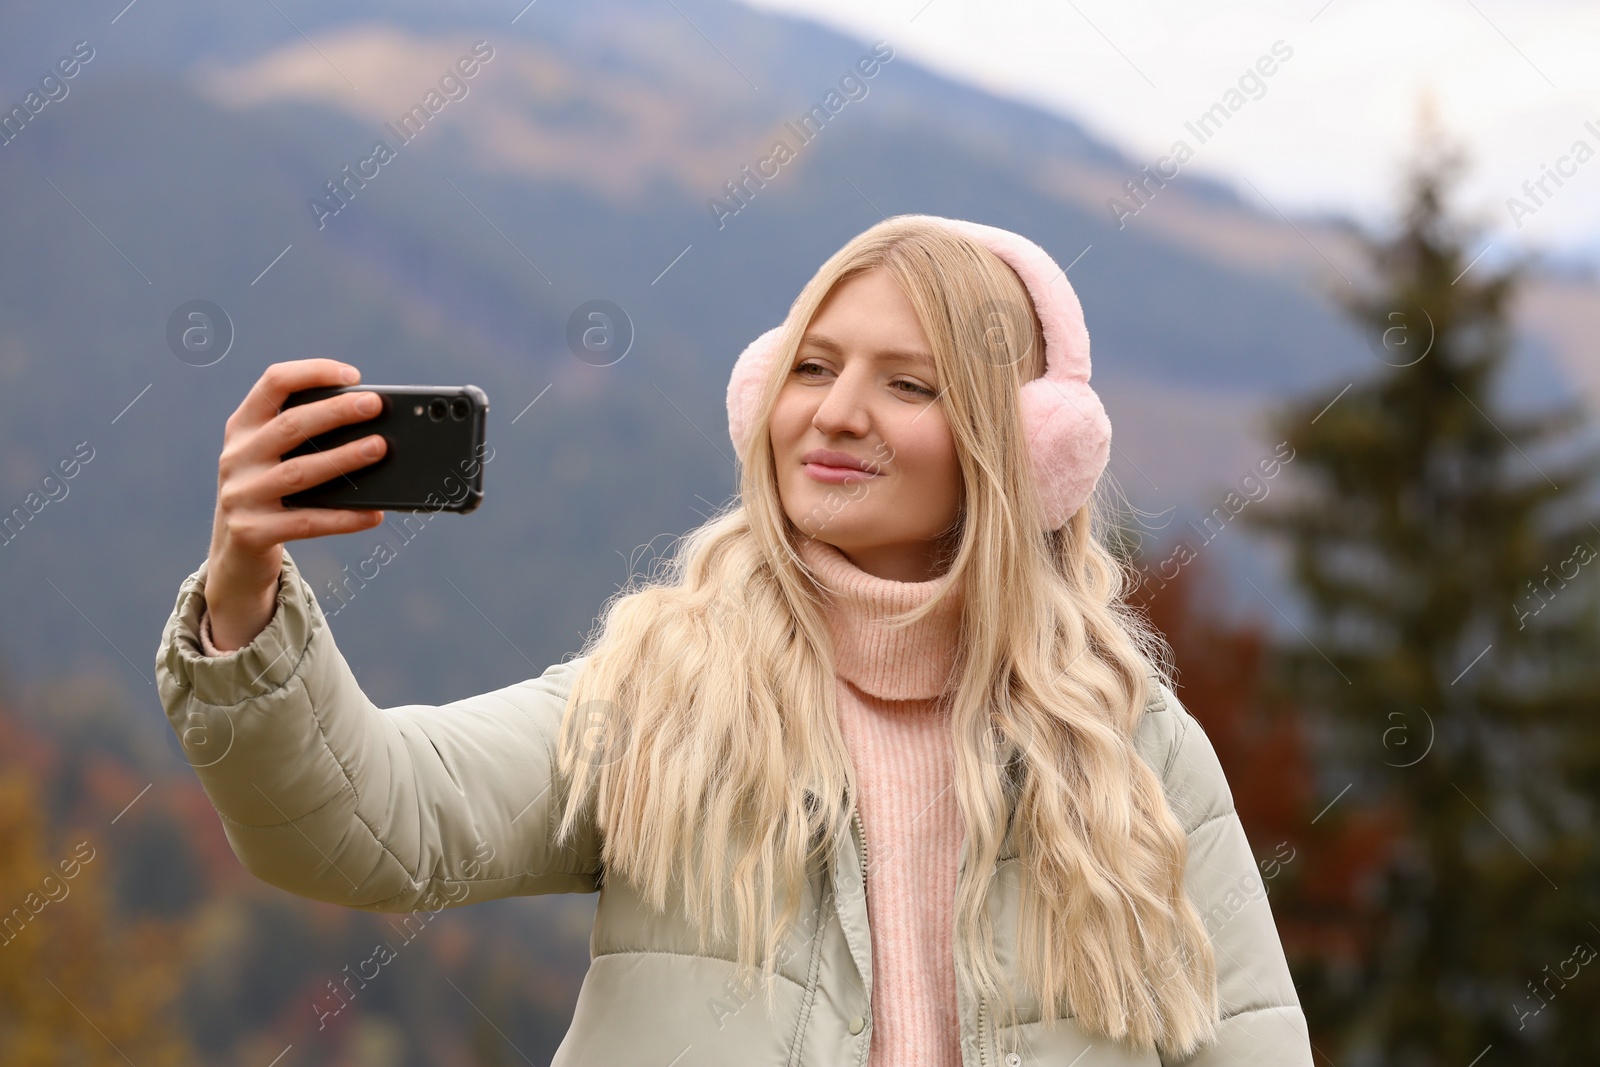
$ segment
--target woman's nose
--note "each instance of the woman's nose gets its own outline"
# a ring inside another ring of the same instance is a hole
[[[820,431],[830,435],[847,432],[863,437],[871,426],[866,393],[868,385],[864,376],[853,376],[847,369],[828,386],[813,417],[813,425]]]

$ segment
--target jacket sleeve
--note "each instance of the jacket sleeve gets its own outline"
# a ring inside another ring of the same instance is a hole
[[[197,626],[203,613],[206,563],[184,580],[156,655],[157,688],[170,725],[216,810],[233,851],[247,870],[270,884],[308,898],[379,912],[431,910],[512,895],[597,891],[600,846],[591,820],[582,819],[565,847],[553,843],[565,796],[555,763],[556,739],[567,697],[583,659],[552,665],[536,678],[440,706],[410,705],[378,709],[363,692],[338,648],[312,591],[285,550],[273,618],[248,646],[211,657],[201,649]]]
[[[1170,740],[1163,780],[1171,806],[1188,836],[1185,886],[1209,932],[1216,957],[1221,1015],[1217,1041],[1180,1060],[1162,1059],[1163,1067],[1312,1067],[1313,1061],[1307,1025],[1269,906],[1266,887],[1239,818],[1222,767],[1204,730],[1164,684],[1159,686],[1165,704],[1152,714],[1166,720],[1157,726]]]

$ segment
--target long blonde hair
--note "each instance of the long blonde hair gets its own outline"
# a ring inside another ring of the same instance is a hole
[[[1187,841],[1157,778],[1131,741],[1155,681],[1171,677],[1166,643],[1124,600],[1135,575],[1099,538],[1101,504],[1095,499],[1044,535],[1018,408],[1017,389],[1044,370],[1043,338],[1031,300],[1016,273],[989,249],[937,225],[901,216],[874,225],[831,256],[795,299],[741,466],[739,497],[680,540],[670,564],[612,597],[589,638],[562,725],[558,766],[570,796],[556,836],[564,843],[584,811],[601,831],[605,878],[626,877],[660,911],[675,880],[705,944],[725,931],[724,894],[736,913],[738,973],[747,984],[760,962],[770,1001],[775,960],[797,917],[807,866],[847,840],[856,782],[837,722],[831,640],[814,578],[794,546],[801,533],[781,507],[767,422],[807,324],[836,284],[866,269],[887,269],[912,304],[930,345],[965,484],[951,567],[964,593],[953,714],[956,792],[969,837],[968,868],[993,871],[1014,803],[1014,842],[1025,873],[1017,936],[1022,974],[1048,1019],[1070,1014],[1088,1031],[1178,1057],[1213,1038],[1219,1010],[1211,939],[1183,886]],[[1003,986],[984,900],[988,878],[970,877],[955,904],[966,932],[956,947],[959,979],[1017,1020],[1015,1001]],[[932,602],[903,617],[908,623],[935,609]]]

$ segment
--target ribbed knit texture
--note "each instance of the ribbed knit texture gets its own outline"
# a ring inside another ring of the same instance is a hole
[[[957,595],[909,629],[890,630],[884,618],[930,601],[945,579],[909,583],[882,579],[861,570],[831,544],[802,537],[798,550],[833,595],[826,610],[836,658],[839,725],[855,771],[868,854],[867,898],[873,973],[870,1067],[961,1067],[960,1040],[953,948],[953,911],[959,853],[964,827],[954,789],[953,744],[948,701],[941,699],[954,670],[961,606]]]
[[[214,645],[209,624],[209,610],[203,608],[200,619],[198,630],[203,653],[209,657],[228,655],[230,650],[221,650]]]
[[[953,907],[959,854],[964,828],[953,785],[953,744],[948,703],[942,699],[954,669],[961,605],[957,595],[915,625],[895,632],[885,618],[929,601],[945,579],[909,583],[882,579],[859,569],[833,545],[802,537],[798,548],[831,595],[825,610],[834,644],[839,725],[855,771],[868,856],[867,895],[873,974],[870,1067],[961,1067],[953,944]],[[208,615],[202,615],[199,631],[206,655],[225,655],[212,644]]]

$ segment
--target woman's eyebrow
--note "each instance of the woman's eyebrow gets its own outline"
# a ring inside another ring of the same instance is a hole
[[[876,353],[877,357],[884,360],[906,362],[923,365],[929,370],[933,370],[933,360],[929,354],[917,351],[894,349],[883,349]],[[843,348],[838,342],[824,335],[807,332],[802,339],[802,344],[811,344],[839,355],[843,355]]]

